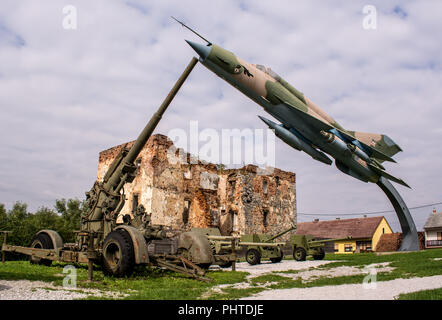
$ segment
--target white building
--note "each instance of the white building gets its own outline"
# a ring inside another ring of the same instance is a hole
[[[425,248],[438,248],[442,247],[442,212],[437,212],[434,208],[433,211],[428,218],[426,222],[424,227],[425,233]]]

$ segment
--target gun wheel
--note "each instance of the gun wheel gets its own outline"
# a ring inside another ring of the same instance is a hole
[[[218,265],[222,268],[228,268],[232,267],[232,263],[233,265],[232,261],[230,261],[223,264]]]
[[[284,254],[282,250],[281,249],[280,256],[281,257],[274,258],[270,258],[271,262],[274,263],[278,263],[282,261],[284,256]]]
[[[118,277],[129,276],[133,272],[134,264],[135,264],[134,249],[131,237],[125,230],[119,229],[109,233],[104,241],[103,250],[103,270],[104,274]]]
[[[319,250],[318,254],[314,255],[313,256],[314,260],[323,260],[325,256],[325,252],[323,248],[319,248]]]
[[[306,259],[306,250],[304,248],[300,247],[299,247],[294,250],[293,255],[294,259],[298,261],[305,261]]]
[[[260,263],[261,259],[261,255],[258,250],[254,249],[249,249],[246,254],[246,261],[251,265],[255,265]]]
[[[46,249],[54,249],[53,244],[51,238],[45,233],[40,233],[35,236],[34,236],[33,240],[31,244],[31,248]],[[31,256],[30,257],[30,263],[33,264],[37,264],[42,265],[49,266],[52,264],[52,260],[44,259]]]

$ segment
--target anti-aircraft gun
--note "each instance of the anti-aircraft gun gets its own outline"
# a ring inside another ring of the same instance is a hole
[[[109,275],[120,276],[128,275],[132,272],[134,265],[139,264],[160,266],[204,280],[204,271],[184,256],[168,254],[149,255],[148,245],[151,240],[165,238],[165,233],[161,226],[152,226],[149,214],[145,212],[144,207],[140,206],[130,215],[126,214],[122,217],[122,221],[117,220],[125,202],[124,185],[132,182],[136,175],[137,169],[135,162],[145,144],[158,124],[167,108],[186,79],[196,64],[198,60],[193,58],[166,98],[130,148],[123,147],[110,166],[102,181],[96,181],[90,191],[86,193],[87,206],[88,210],[85,215],[81,217],[81,227],[77,234],[77,243],[65,243],[55,230],[42,230],[36,234],[30,247],[13,246],[6,244],[6,234],[2,248],[2,252],[15,252],[29,255],[31,262],[48,265],[54,260],[66,262],[88,263],[89,279],[92,279],[93,263],[102,264],[104,272]],[[212,262],[211,252],[206,252],[210,245],[204,236],[197,234],[190,234],[193,243],[185,243],[196,252],[201,252],[200,256],[192,257],[200,262]]]

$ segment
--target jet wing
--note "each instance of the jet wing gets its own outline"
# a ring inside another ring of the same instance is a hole
[[[282,109],[290,109],[288,111],[295,114],[295,116],[299,118],[304,122],[308,124],[312,127],[319,132],[321,130],[332,133],[336,135],[344,141],[355,145],[366,152],[370,156],[384,161],[397,162],[387,155],[375,149],[345,132],[328,124],[313,116],[303,111],[298,109],[297,107],[285,102],[286,103],[280,104],[275,106],[275,108]]]
[[[393,176],[384,171],[369,163],[368,162],[368,166],[379,175],[384,177],[390,180],[402,185],[411,189],[411,187],[401,179]]]

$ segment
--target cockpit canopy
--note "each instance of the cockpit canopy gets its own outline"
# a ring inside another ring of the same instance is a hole
[[[270,68],[263,66],[265,65],[255,64],[256,68],[264,72],[273,78],[277,81],[278,81],[282,78],[279,75]]]

